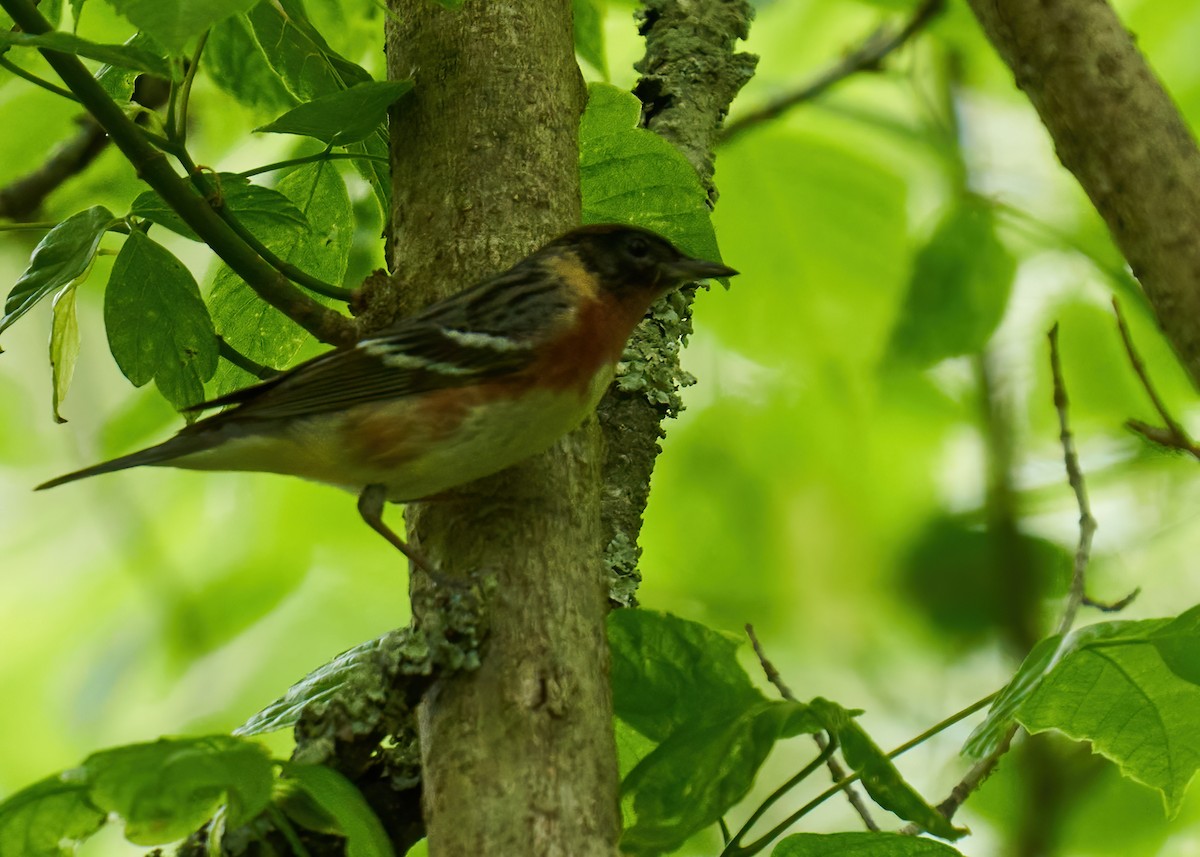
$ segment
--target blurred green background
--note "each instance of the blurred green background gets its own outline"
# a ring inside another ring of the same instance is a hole
[[[1174,615],[1199,601],[1196,462],[1155,451],[1121,428],[1125,418],[1156,419],[1120,346],[1109,301],[1118,294],[1159,391],[1187,424],[1197,399],[1141,302],[1093,209],[1054,157],[1047,136],[961,2],[951,2],[926,34],[869,71],[719,149],[717,230],[725,260],[743,272],[730,289],[701,293],[685,365],[700,381],[685,392],[686,412],[669,427],[645,522],[642,603],[738,633],[750,621],[797,697],[825,696],[866,711],[862,722],[883,746],[894,746],[1005,683],[1029,645],[1052,627],[1067,578],[1079,515],[1064,475],[1049,382],[1046,330],[1057,320],[1075,431],[1098,525],[1089,585],[1094,597],[1111,600],[1143,587],[1127,618]],[[315,665],[408,619],[404,569],[393,551],[363,526],[348,495],[280,477],[132,471],[35,496],[29,488],[48,477],[167,436],[181,422],[152,389],[131,390],[108,355],[100,312],[105,259],[80,288],[81,360],[59,426],[51,420],[47,301],[4,335],[0,385],[0,797],[103,747],[171,735],[230,730]],[[974,834],[957,845],[965,855],[1200,855],[1200,797],[1167,822],[1158,798],[1079,745],[1043,735],[1019,746],[959,816]],[[748,47],[763,58],[730,120],[822,72],[881,23],[900,23],[912,5],[904,0],[760,2]],[[1116,6],[1191,123],[1200,118],[1200,3],[1120,2]],[[74,106],[0,73],[0,185],[42,163],[48,141],[73,133]],[[202,77],[195,96],[193,143],[200,163],[234,171],[290,155],[294,142],[249,133],[268,116],[234,107]],[[310,11],[338,49],[382,75],[382,11],[368,0],[309,0]],[[129,167],[113,151],[51,198],[43,219],[56,220],[97,202],[122,213],[139,188]],[[970,721],[907,754],[900,769],[936,803],[968,767],[957,754]],[[611,2],[605,20],[608,80],[628,88],[641,50],[629,2]],[[361,219],[349,282],[381,264],[378,218],[365,186],[349,178]],[[755,789],[765,797],[814,752],[799,738],[772,756]],[[40,233],[0,233],[0,285],[17,279]],[[128,27],[96,2],[84,12],[91,38],[120,41]],[[832,800],[810,819],[814,830],[858,829],[846,803]],[[140,853],[110,830],[82,850],[85,855]],[[182,239],[169,244],[201,277],[212,259]],[[695,842],[690,854],[712,854],[716,837]]]

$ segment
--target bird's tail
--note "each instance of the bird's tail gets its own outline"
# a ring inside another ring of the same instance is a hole
[[[211,445],[207,438],[196,435],[183,435],[174,437],[162,443],[104,462],[81,469],[52,479],[37,486],[34,490],[42,490],[52,488],[66,483],[102,474],[139,466],[160,464],[203,449]]]

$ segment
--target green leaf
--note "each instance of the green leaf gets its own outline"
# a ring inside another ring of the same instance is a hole
[[[357,788],[337,771],[321,766],[284,763],[281,770],[287,777],[294,780],[324,810],[336,820],[341,832],[347,838],[346,857],[393,857],[394,851],[384,828]]]
[[[326,282],[340,283],[346,271],[354,228],[351,204],[344,184],[335,167],[329,163],[314,163],[297,168],[281,180],[276,189],[291,200],[309,221],[310,228],[301,228],[293,223],[278,223],[258,233],[259,239],[278,256]],[[309,335],[291,320],[263,301],[229,268],[221,265],[216,274],[209,301],[216,329],[232,346],[258,363],[282,369],[292,360]],[[245,385],[251,378],[234,367],[224,364],[216,375],[214,394],[219,395]]]
[[[53,300],[52,324],[49,351],[52,374],[52,411],[55,422],[67,422],[60,414],[60,408],[69,388],[73,375],[79,351],[80,338],[76,314],[76,280],[61,290]]]
[[[390,633],[365,642],[344,652],[311,672],[288,689],[283,696],[266,706],[233,732],[237,735],[246,736],[270,733],[292,727],[297,723],[305,708],[328,699],[360,673],[374,666],[381,646],[393,635]]]
[[[877,832],[851,832],[828,834],[802,833],[786,837],[771,852],[772,857],[961,857],[960,852],[948,845],[934,840],[893,833]]]
[[[1178,677],[1194,685],[1200,685],[1200,608],[1192,608],[1159,630],[1152,632],[1149,636],[1151,644],[1155,647],[1167,668]]]
[[[622,783],[622,793],[632,795],[637,822],[627,829],[621,841],[621,852],[652,855],[676,850],[692,835],[714,823],[748,792],[760,767],[796,710],[807,708],[799,703],[763,701],[734,717],[694,728],[680,728],[638,763]]]
[[[574,43],[577,54],[598,71],[605,80],[610,77],[606,59],[604,31],[604,20],[606,5],[605,0],[573,0]]]
[[[889,345],[890,359],[923,367],[951,357],[978,353],[983,349],[1002,318],[1011,289],[1016,267],[1015,259],[997,236],[994,212],[988,201],[969,194],[946,214],[927,243],[916,256],[905,299]]]
[[[619,222],[644,226],[665,235],[690,255],[713,260],[720,259],[705,192],[692,166],[679,151],[658,135],[638,127],[642,103],[630,93],[605,83],[589,84],[589,100],[580,125],[580,172],[584,223]]]
[[[334,51],[311,23],[300,0],[279,0],[271,3],[259,3],[248,11],[247,18],[266,59],[294,97],[301,101],[307,101],[372,80],[370,74]]]
[[[816,699],[810,705],[826,723],[826,727],[838,740],[843,758],[853,770],[859,772],[862,785],[875,802],[885,809],[935,835],[945,839],[954,840],[967,833],[966,829],[957,828],[919,795],[903,778],[890,759],[870,738],[848,711],[828,700]]]
[[[1088,632],[1065,652],[1016,711],[1016,718],[1031,734],[1054,729],[1076,740],[1091,742],[1093,750],[1115,762],[1124,775],[1161,792],[1168,816],[1178,813],[1187,787],[1200,764],[1200,687],[1193,681],[1196,652],[1200,646],[1200,607],[1195,607],[1173,620],[1166,619],[1102,623],[1082,630]]]
[[[220,88],[248,107],[264,112],[277,113],[294,105],[297,100],[288,90],[278,72],[272,67],[255,35],[246,15],[237,15],[220,22],[212,29],[204,51],[202,69]]]
[[[230,827],[240,825],[256,817],[270,802],[274,780],[273,763],[262,745],[230,736],[219,735],[202,738],[168,739],[102,751],[86,759],[84,766],[91,800],[104,811],[116,813],[124,819],[126,837],[135,844],[147,846],[167,843],[184,837],[211,818],[219,806],[226,805]]]
[[[709,723],[729,721],[767,700],[754,686],[735,656],[740,643],[735,638],[669,614],[645,610],[617,610],[609,614],[608,633],[612,656],[611,672],[615,714],[651,740],[661,741],[681,727],[696,729]]]
[[[963,753],[978,759],[988,755],[997,749],[1004,735],[1014,720],[1017,710],[1034,691],[1054,661],[1062,638],[1056,635],[1039,642],[1025,659],[1013,678],[991,705],[988,715],[972,733],[963,748]]]
[[[434,0],[440,5],[448,9],[455,10],[461,8],[465,0]]]
[[[98,44],[68,33],[57,31],[39,35],[0,31],[0,47],[21,47],[46,48],[95,60],[117,67],[135,70],[171,80],[174,76],[170,65],[166,60],[149,50],[132,43],[122,45]]]
[[[12,795],[0,803],[0,854],[24,857],[68,857],[75,853],[75,846],[99,830],[105,822],[106,813],[92,804],[88,799],[86,786],[70,773],[47,778]]]
[[[48,232],[33,252],[29,266],[15,284],[4,304],[4,316],[0,318],[0,332],[4,331],[45,297],[67,285],[85,272],[93,260],[100,241],[106,230],[117,221],[109,210],[101,206],[95,206],[76,214],[58,224]]]
[[[372,80],[370,74],[332,49],[310,21],[300,0],[278,0],[272,3],[261,3],[254,7],[247,16],[256,39],[263,49],[265,57],[290,92],[297,100],[306,102]],[[353,166],[371,186],[384,217],[390,216],[390,179],[386,163],[355,160]],[[348,145],[347,151],[386,157],[388,153],[387,134],[378,127],[365,141]]]
[[[736,657],[738,639],[670,615],[643,610],[624,610],[611,613],[608,621],[615,711],[621,721],[660,745],[642,757],[623,781],[623,794],[631,797],[636,820],[622,840],[622,851],[651,854],[675,849],[693,834],[711,824],[748,791],[764,759],[777,739],[823,729],[823,723],[802,703],[767,700],[752,684]]]
[[[110,5],[139,29],[152,37],[171,53],[177,55],[182,53],[187,45],[209,28],[230,16],[247,11],[260,0],[206,0],[200,3],[193,0],[109,0]]]
[[[1071,554],[1059,544],[1024,533],[999,534],[962,515],[946,514],[930,519],[902,558],[900,571],[903,590],[917,610],[939,631],[961,646],[994,644],[996,634],[1011,626],[1013,611],[1020,606],[1020,613],[1036,610],[1045,598],[1065,593],[1071,566]]]
[[[312,137],[332,145],[343,145],[362,141],[374,133],[386,121],[388,107],[412,88],[411,80],[361,83],[342,91],[319,97],[296,107],[256,131],[293,134]]]
[[[309,228],[308,219],[296,204],[280,191],[250,183],[249,179],[229,172],[207,176],[218,190],[220,202],[257,236],[273,229]],[[130,214],[148,219],[192,240],[201,240],[173,209],[155,191],[145,191],[133,201]]]
[[[135,229],[124,244],[114,264],[105,296],[104,316],[110,349],[123,374],[137,387],[154,379],[163,395],[178,409],[195,403],[203,396],[203,382],[212,376],[217,364],[218,350],[214,326],[195,281],[184,265],[167,250]]]

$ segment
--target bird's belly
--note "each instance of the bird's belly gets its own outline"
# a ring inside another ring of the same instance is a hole
[[[464,395],[465,390],[448,391],[442,404],[433,396],[404,399],[291,421],[282,431],[241,434],[209,449],[171,460],[171,466],[204,470],[245,470],[289,474],[358,492],[368,484],[384,484],[389,501],[400,502],[428,497],[501,470],[549,448],[560,437],[577,427],[592,411],[612,379],[611,366],[597,373],[585,390],[529,391],[517,398]]]
[[[592,408],[574,396],[555,395],[538,393],[518,401],[494,402],[469,412],[455,431],[426,446],[425,450],[397,462],[386,470],[368,466],[359,477],[358,482],[376,481],[387,486],[389,500],[399,502],[432,496],[499,471],[550,448],[559,438],[575,428],[586,418]]]

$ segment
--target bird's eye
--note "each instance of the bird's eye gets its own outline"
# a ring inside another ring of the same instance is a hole
[[[633,236],[627,242],[626,249],[629,256],[640,259],[649,255],[650,251],[650,244],[643,236]]]

